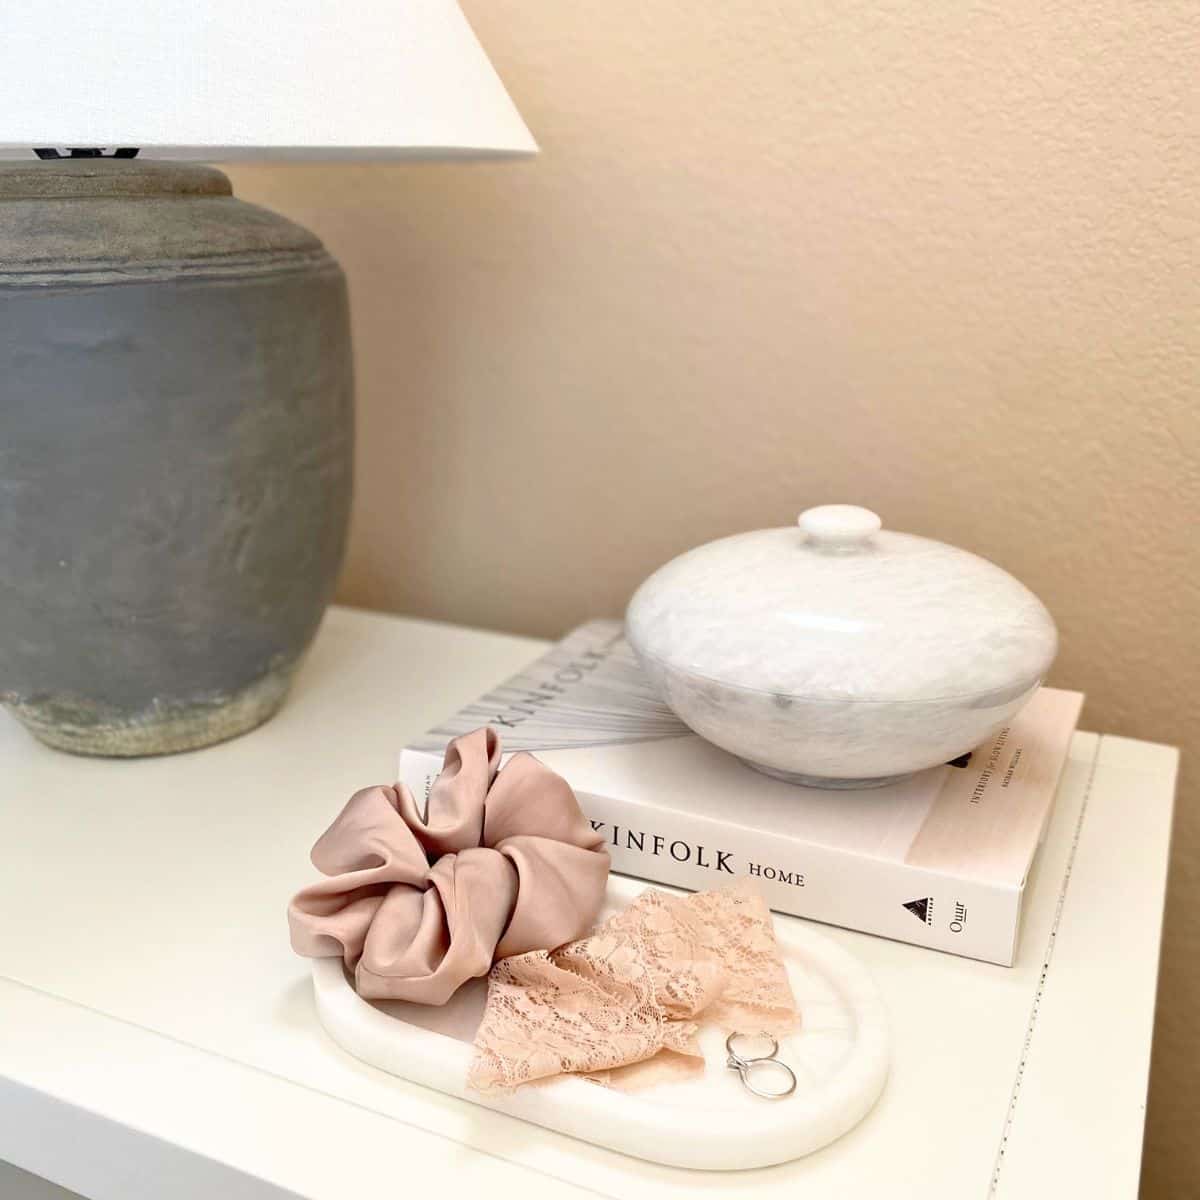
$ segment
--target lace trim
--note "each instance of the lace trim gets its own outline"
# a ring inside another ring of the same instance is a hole
[[[782,1033],[794,1027],[798,1015],[766,903],[747,881],[727,889],[681,897],[649,890],[586,937],[550,952],[537,951],[502,959],[491,968],[486,1011],[477,1034],[468,1085],[479,1092],[503,1091],[563,1073],[578,1073],[615,1086],[633,1086],[656,1076],[703,1067],[697,1040],[700,1018],[727,1028]]]

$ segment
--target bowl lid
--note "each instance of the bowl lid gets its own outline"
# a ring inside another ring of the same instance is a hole
[[[627,616],[627,633],[637,652],[673,669],[730,686],[790,697],[839,701],[929,701],[1023,691],[1043,677],[1057,652],[1057,635],[1051,615],[1031,591],[994,563],[948,544],[909,534],[883,530],[878,515],[851,505],[827,505],[802,512],[797,526],[756,531],[717,540],[680,555],[649,577],[634,595]]]

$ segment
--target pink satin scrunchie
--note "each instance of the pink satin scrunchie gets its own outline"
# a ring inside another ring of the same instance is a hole
[[[606,886],[610,860],[566,781],[531,755],[519,752],[499,771],[501,746],[494,730],[480,729],[449,743],[441,772],[431,787],[425,820],[405,786],[378,786],[358,791],[312,850],[312,863],[329,878],[303,889],[291,902],[288,913],[292,947],[307,958],[340,956],[355,973],[355,988],[364,997],[441,1005],[469,978],[485,975],[496,959],[533,950],[548,950],[584,935],[594,923]]]

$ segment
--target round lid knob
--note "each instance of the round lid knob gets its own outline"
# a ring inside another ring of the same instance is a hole
[[[798,516],[798,525],[807,536],[808,543],[824,549],[851,551],[864,546],[880,531],[882,524],[880,517],[869,509],[852,505],[835,504],[819,506],[805,510]]]

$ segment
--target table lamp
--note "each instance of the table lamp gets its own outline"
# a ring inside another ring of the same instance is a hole
[[[316,236],[274,213],[237,200],[224,173],[196,162],[242,159],[368,159],[532,154],[537,148],[454,0],[19,0],[0,37],[0,534],[0,699],[43,743],[77,753],[129,756],[190,750],[249,730],[275,712],[331,598],[343,553],[352,489],[352,361],[345,279]]]

